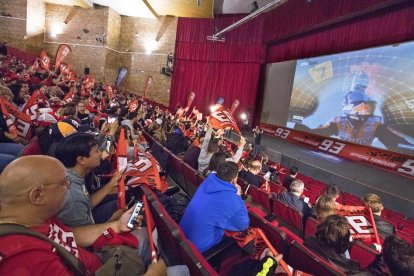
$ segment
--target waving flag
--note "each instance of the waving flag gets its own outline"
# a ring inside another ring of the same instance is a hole
[[[238,99],[235,99],[232,104],[231,108],[230,113],[233,115],[235,111],[238,107],[240,103]]]
[[[377,231],[376,226],[371,209],[365,206],[348,206],[344,206],[344,208],[338,207],[340,208],[336,210],[338,214],[345,217],[351,227],[351,234],[353,239],[357,239],[361,240],[365,243],[370,244],[375,243],[380,244],[380,242]]]
[[[153,78],[152,76],[148,76],[146,79],[144,90],[144,99],[147,99],[148,97],[149,90],[153,83]]]
[[[60,66],[61,63],[66,56],[71,52],[71,48],[67,45],[65,44],[61,44],[58,48],[56,53],[55,60],[55,70],[57,70]]]
[[[116,153],[117,159],[117,170],[118,172],[122,172],[126,170],[127,164],[127,145],[125,137],[125,132],[123,128],[122,127],[119,139]],[[123,211],[126,207],[125,198],[125,175],[123,175],[118,183],[118,200],[117,205],[118,209],[122,209]]]
[[[135,112],[138,107],[138,101],[139,100],[135,99],[131,101],[128,106],[128,109],[130,113]]]
[[[118,89],[122,83],[126,76],[128,72],[128,69],[126,67],[123,67],[119,68],[118,74],[116,80],[115,79],[116,88]]]
[[[19,135],[19,136],[24,138],[29,141],[32,137],[32,132],[31,130],[32,124],[30,116],[27,114],[19,111],[13,104],[0,98],[0,103],[3,114],[10,132],[10,133]]]
[[[213,128],[218,129],[225,129],[229,128],[233,129],[240,134],[240,131],[230,111],[225,107],[221,105],[216,105],[214,111],[210,114],[209,119],[210,124]]]
[[[45,51],[44,49],[41,53],[40,58],[40,66],[45,70],[49,71],[50,69],[51,61],[49,57],[48,57],[46,52]]]

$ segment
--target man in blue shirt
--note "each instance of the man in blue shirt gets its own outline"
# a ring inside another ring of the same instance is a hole
[[[180,225],[187,238],[193,242],[200,252],[204,252],[220,242],[222,240],[225,230],[236,231],[241,231],[246,230],[249,225],[249,219],[247,209],[241,197],[241,188],[236,184],[238,171],[237,163],[227,161],[219,165],[217,170],[217,174],[210,174],[200,186],[186,209],[183,217],[181,220]]]

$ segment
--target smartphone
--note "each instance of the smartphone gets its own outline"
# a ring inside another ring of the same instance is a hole
[[[241,139],[241,137],[238,133],[233,130],[227,130],[229,131],[225,131],[225,133],[223,137],[226,140],[234,144],[238,144]]]
[[[138,216],[139,215],[141,210],[143,206],[143,203],[141,201],[137,201],[136,205],[135,206],[131,216],[128,221],[127,226],[128,228],[133,229]]]

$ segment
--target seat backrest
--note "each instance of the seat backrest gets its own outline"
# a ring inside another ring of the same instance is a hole
[[[306,238],[310,236],[314,236],[316,232],[317,227],[319,223],[320,222],[316,219],[312,217],[309,217],[306,221],[304,232],[304,237]]]
[[[199,187],[203,181],[204,183],[205,177],[199,173],[197,175],[197,183]]]
[[[185,191],[187,191],[185,180],[183,173],[183,164],[182,160],[175,155],[171,153],[168,164],[168,173],[171,178]]]
[[[340,270],[329,263],[322,258],[318,256],[304,246],[300,244],[295,241],[293,241],[290,246],[290,249],[288,261],[289,265],[298,270],[315,275],[321,275],[325,276],[332,275],[344,275],[346,274],[340,271]]]
[[[182,164],[183,173],[186,183],[187,191],[186,191],[189,196],[192,197],[195,193],[195,192],[199,185],[198,186],[197,175],[197,171],[191,167],[191,166],[185,163]]]
[[[362,243],[359,241],[355,241],[352,245],[350,249],[350,253],[351,259],[356,260],[360,263],[361,269],[368,267],[368,265],[374,261],[378,252]]]
[[[161,252],[168,265],[177,265],[182,263],[180,256],[177,252],[179,252],[179,243],[185,239],[184,234],[180,228],[176,223],[169,215],[159,201],[152,201],[150,205],[155,224],[158,234],[158,240]]]
[[[282,185],[278,184],[274,183],[276,182],[269,181],[269,185],[271,192],[273,192],[277,194],[278,195],[284,192],[285,190],[286,192],[286,187],[285,189]]]
[[[158,201],[158,197],[156,195],[151,189],[148,185],[140,185],[139,187],[141,190],[146,196],[149,202]]]
[[[273,225],[268,221],[261,217],[256,213],[250,210],[249,209],[250,226],[255,227],[262,229],[266,236],[269,241],[278,252],[278,253],[282,254],[287,258],[289,247],[287,241],[286,234]]]
[[[254,186],[251,185],[247,194],[252,196],[252,201],[255,203],[260,205],[265,209],[270,212],[271,212],[271,207],[269,198],[269,194],[265,192],[260,190]]]
[[[272,200],[272,212],[278,217],[296,229],[301,233],[303,233],[303,214],[295,209],[287,205],[281,201],[279,200]]]
[[[190,275],[204,275],[202,276],[218,275],[218,274],[205,259],[203,256],[190,240],[183,240],[180,244],[180,252],[182,259],[184,263],[188,268],[190,272]]]
[[[165,170],[167,166],[168,162],[169,156],[164,150],[163,148],[164,148],[160,143],[156,142],[155,142],[151,144],[151,152],[154,157],[158,162],[163,169]]]

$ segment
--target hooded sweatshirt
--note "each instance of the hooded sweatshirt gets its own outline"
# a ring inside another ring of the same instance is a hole
[[[187,238],[193,242],[200,252],[204,252],[218,243],[222,240],[225,230],[236,231],[244,231],[249,225],[249,219],[247,210],[245,204],[239,195],[237,195],[237,188],[232,183],[222,180],[215,174],[210,174],[199,187],[186,209],[180,224],[183,231]]]

